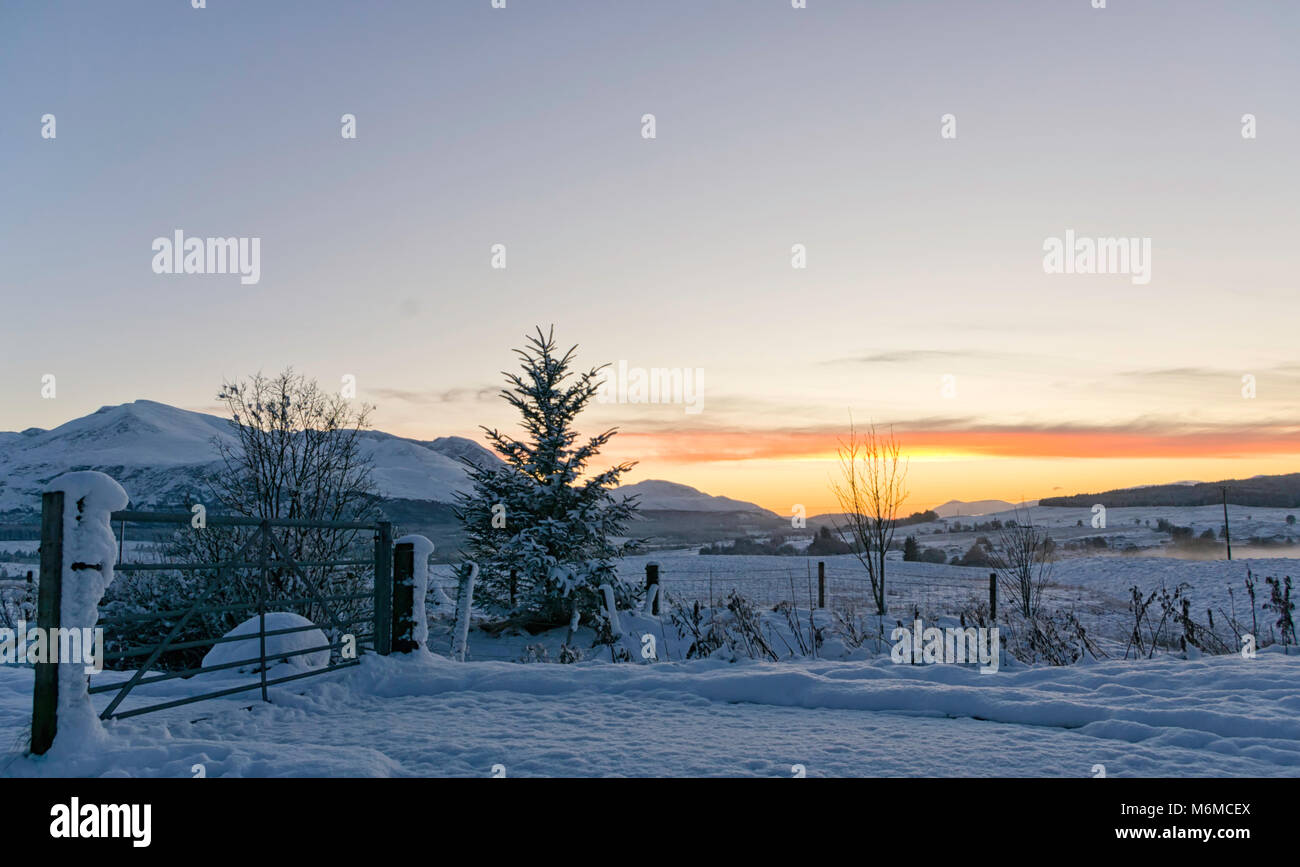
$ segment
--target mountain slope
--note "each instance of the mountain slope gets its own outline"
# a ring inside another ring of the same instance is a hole
[[[70,470],[96,469],[114,476],[131,495],[134,507],[172,506],[193,503],[205,477],[222,466],[216,444],[238,445],[229,421],[218,416],[190,411],[147,400],[106,407],[53,429],[0,433],[0,513],[31,513],[39,509],[41,489],[53,478]],[[362,433],[362,451],[374,464],[374,478],[382,496],[389,501],[410,501],[402,508],[421,512],[418,503],[452,503],[456,493],[470,489],[464,461],[482,466],[502,463],[499,458],[473,440],[451,436],[422,442],[374,430]],[[688,486],[660,480],[647,480],[618,489],[621,496],[637,495],[644,511],[742,513],[764,518],[777,517],[755,504],[706,494]],[[434,509],[440,516],[446,509]]]
[[[222,465],[216,444],[237,445],[228,420],[141,399],[129,404],[109,406],[48,431],[37,429],[0,435],[0,512],[30,511],[39,508],[40,491],[49,480],[69,470],[96,469],[110,474],[126,487],[136,506],[188,503],[203,488],[202,479]],[[374,462],[374,477],[383,497],[449,502],[457,491],[468,490],[467,476],[458,456],[476,445],[460,438],[441,438],[434,446],[376,431],[364,432],[361,450]]]
[[[753,503],[737,500],[723,496],[711,496],[689,486],[662,480],[645,480],[640,482],[620,487],[615,495],[622,497],[637,496],[639,507],[643,510],[695,511],[714,512],[753,512],[766,517],[777,518],[775,514]]]

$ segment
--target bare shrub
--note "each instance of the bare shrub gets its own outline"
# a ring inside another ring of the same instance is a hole
[[[999,532],[998,543],[989,555],[989,562],[998,574],[1003,591],[1022,617],[1033,621],[1041,605],[1043,591],[1050,579],[1054,546],[1047,531],[1034,525],[1031,512],[1017,509],[1015,520],[1005,523]]]
[[[1281,635],[1281,642],[1284,647],[1284,652],[1289,652],[1288,647],[1296,643],[1296,636],[1295,625],[1292,613],[1295,608],[1295,603],[1291,601],[1292,579],[1287,575],[1282,582],[1270,576],[1265,579],[1270,588],[1270,600],[1262,606],[1264,610],[1272,612],[1278,615],[1276,624]]]
[[[1017,609],[1009,619],[1012,637],[1007,644],[1007,651],[1018,660],[1029,664],[1042,662],[1056,666],[1072,665],[1089,655],[1096,659],[1107,656],[1088,635],[1085,628],[1072,611],[1041,612],[1027,619]]]

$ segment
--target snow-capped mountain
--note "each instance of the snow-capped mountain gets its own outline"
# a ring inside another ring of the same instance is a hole
[[[236,444],[228,419],[146,400],[107,407],[49,430],[33,428],[20,432],[0,432],[0,513],[39,511],[41,489],[53,478],[70,470],[95,469],[111,475],[125,487],[135,507],[186,504],[201,487],[200,480],[222,464],[216,443]],[[494,454],[472,440],[451,435],[424,442],[378,431],[364,432],[364,451],[373,463],[375,482],[385,499],[452,503],[456,493],[470,488],[462,458],[480,465],[500,462]],[[754,504],[705,494],[689,486],[649,479],[620,489],[620,493],[637,494],[643,510],[769,513]]]
[[[186,503],[194,491],[201,490],[200,479],[220,465],[217,443],[236,444],[228,421],[213,415],[184,410],[154,401],[142,400],[108,407],[50,430],[29,429],[19,433],[0,433],[0,513],[39,509],[40,491],[49,480],[69,470],[96,469],[112,475],[128,490],[135,506]],[[458,437],[443,437],[428,444],[375,431],[365,432],[363,449],[373,462],[375,480],[384,497],[449,502],[457,490],[469,490],[465,471],[458,458],[473,454],[488,460],[496,459],[474,442]]]

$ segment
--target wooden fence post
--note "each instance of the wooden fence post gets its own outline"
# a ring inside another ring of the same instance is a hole
[[[375,538],[374,561],[374,644],[376,652],[381,655],[389,655],[392,647],[392,634],[393,586],[392,582],[393,546],[392,525],[388,522],[380,522]]]
[[[414,544],[410,542],[400,542],[395,545],[393,559],[392,615],[391,619],[392,629],[391,652],[396,653],[409,653],[419,648],[414,636]]]
[[[655,594],[652,605],[651,614],[656,615],[660,614],[661,591],[660,588],[659,567],[657,563],[647,563],[645,567],[646,575],[645,585],[647,597],[652,591],[652,587]]]
[[[825,609],[826,584],[825,569],[825,565],[824,561],[819,561],[818,566],[818,608]]]
[[[107,475],[94,471],[75,471],[61,475],[49,483],[42,495],[41,577],[37,605],[37,641],[44,637],[44,651],[36,650],[33,695],[33,709],[30,750],[36,755],[45,754],[55,742],[60,724],[79,732],[90,728],[102,732],[89,692],[88,675],[100,671],[103,659],[81,641],[80,652],[61,630],[75,630],[102,649],[102,633],[96,629],[99,603],[112,581],[115,540],[111,526],[111,513],[124,508],[130,500],[121,486]],[[65,510],[76,513],[72,520]]]
[[[42,511],[40,557],[40,579],[37,608],[37,625],[47,637],[55,634],[54,630],[60,626],[62,596],[64,491],[53,491],[42,494]],[[36,664],[31,737],[31,751],[40,756],[49,750],[57,731],[58,663],[43,661]]]
[[[995,622],[997,617],[997,577],[996,573],[990,573],[989,580],[989,595],[990,619]]]

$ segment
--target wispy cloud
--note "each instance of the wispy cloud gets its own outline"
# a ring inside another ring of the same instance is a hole
[[[213,405],[196,405],[182,406],[181,408],[189,411],[194,412],[212,415],[225,416],[229,410],[223,405]]]
[[[370,390],[377,399],[389,400],[418,405],[433,405],[453,403],[483,402],[495,399],[501,391],[500,386],[481,386],[477,387],[459,387],[442,390],[411,390],[384,388]]]
[[[1193,366],[1141,369],[1122,371],[1118,375],[1127,379],[1142,381],[1159,382],[1164,384],[1175,383],[1191,384],[1233,382],[1239,382],[1244,374],[1252,374],[1261,379],[1268,377],[1290,380],[1300,379],[1300,364],[1290,363],[1252,366],[1235,369]]]
[[[1143,379],[1157,379],[1161,380],[1174,379],[1204,379],[1224,377],[1232,374],[1223,370],[1201,367],[1177,367],[1173,368],[1162,368],[1121,371],[1118,375],[1126,378]]]
[[[936,361],[954,361],[991,360],[1004,361],[1027,356],[1004,352],[969,349],[951,350],[929,349],[909,349],[884,351],[858,356],[834,359],[823,363],[830,364],[901,364],[922,363]]]

